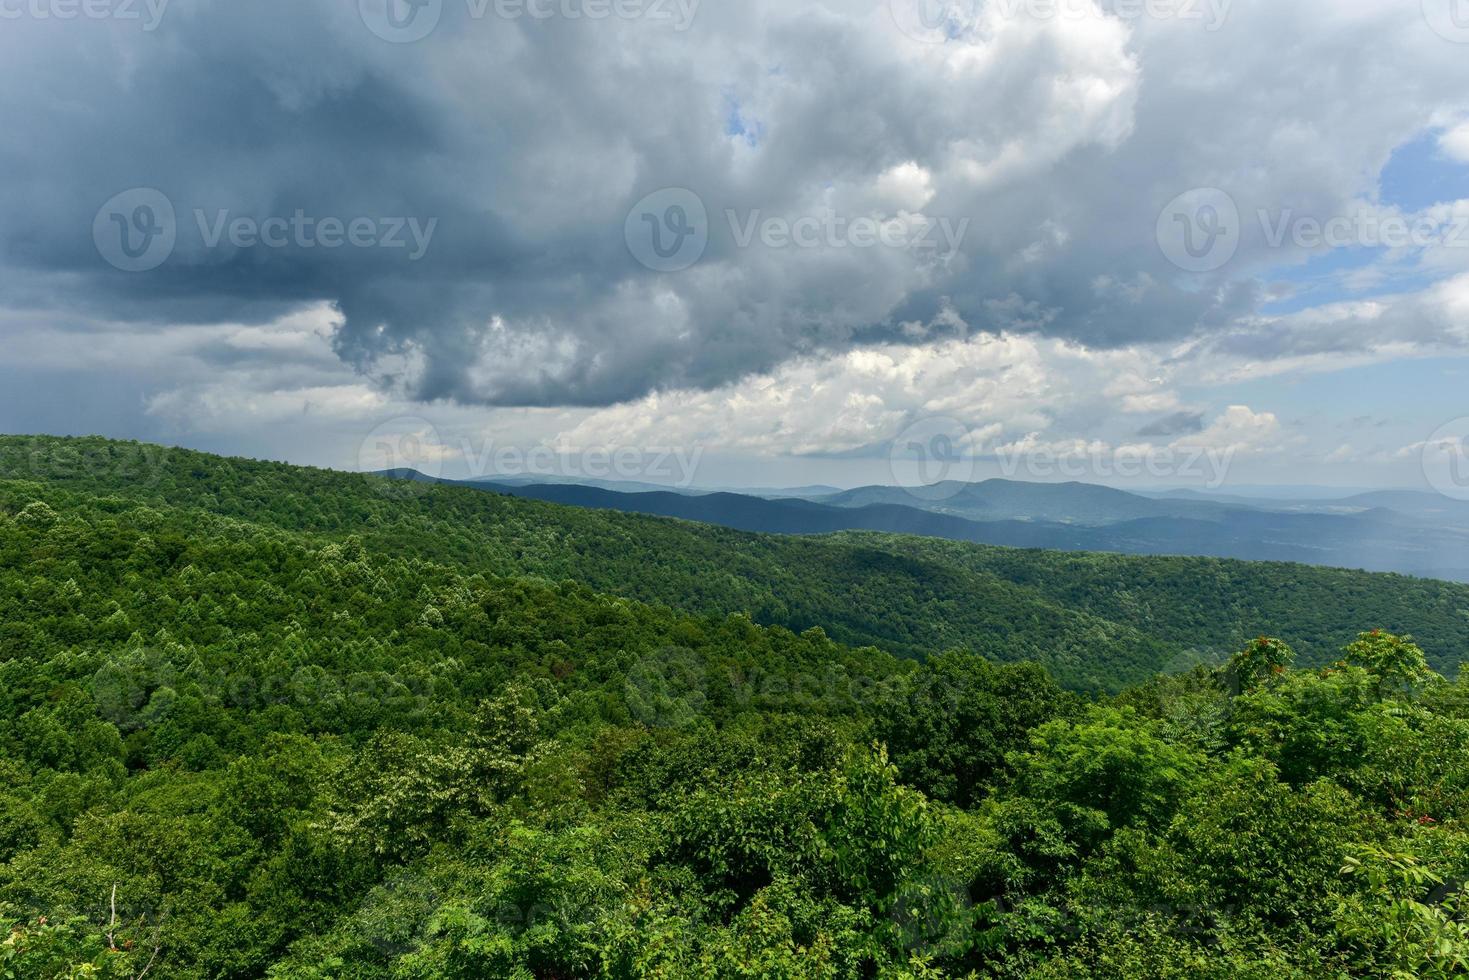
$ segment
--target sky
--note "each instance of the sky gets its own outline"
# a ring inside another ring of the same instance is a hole
[[[444,477],[539,474],[692,486],[855,485],[996,477],[1209,489],[1269,485],[1420,487],[1469,494],[1469,0],[647,0],[0,0],[0,431],[107,435],[354,470],[410,465]]]

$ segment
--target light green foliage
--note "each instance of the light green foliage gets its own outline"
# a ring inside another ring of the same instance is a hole
[[[1274,638],[1262,637],[1252,641],[1230,660],[1228,674],[1236,690],[1240,692],[1253,690],[1269,680],[1283,674],[1295,661],[1295,653],[1286,643]]]
[[[1361,946],[1378,964],[1382,974],[1400,980],[1449,978],[1469,974],[1469,926],[1460,919],[1461,895],[1410,851],[1395,852],[1368,844],[1348,856],[1340,873],[1366,879],[1367,893],[1344,901],[1340,913],[1340,934]]]
[[[438,489],[389,496],[365,479],[104,442],[0,439],[0,461],[27,479],[0,483],[0,952],[0,978],[271,978],[275,980],[819,978],[1450,977],[1469,973],[1462,890],[1469,866],[1469,681],[1446,682],[1407,636],[1363,633],[1331,667],[1320,645],[1339,628],[1304,610],[1313,669],[1295,669],[1281,640],[1259,638],[1234,660],[1201,656],[1193,670],[1088,700],[1061,685],[1112,691],[1158,664],[1157,636],[1189,644],[1222,613],[1183,614],[1183,593],[1232,590],[1256,611],[1289,571],[1260,567],[1261,586],[1240,584],[1248,566],[960,551],[868,536],[790,542]],[[1443,610],[1467,604],[1436,586],[1311,570],[1398,629],[1407,609],[1451,641]],[[1209,649],[1246,643],[1233,620]]]
[[[157,946],[142,947],[113,924],[111,933],[81,916],[62,922],[53,922],[41,916],[33,920],[13,924],[0,942],[0,978],[7,980],[25,980],[29,978],[55,978],[59,980],[135,980],[156,964]]]
[[[1015,769],[1014,790],[1022,798],[1043,803],[1082,852],[1092,849],[1116,828],[1160,825],[1171,816],[1173,806],[1184,797],[1192,779],[1203,769],[1205,759],[1197,753],[1165,741],[1127,710],[1096,708],[1078,722],[1053,721],[1037,728],[1031,737],[1030,751],[1011,760]]]
[[[1364,669],[1388,685],[1405,685],[1428,680],[1432,674],[1423,651],[1407,636],[1397,636],[1377,629],[1360,635],[1346,650],[1345,663]]]

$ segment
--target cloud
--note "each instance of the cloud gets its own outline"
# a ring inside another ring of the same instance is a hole
[[[1469,120],[1446,130],[1440,135],[1439,146],[1451,159],[1463,163],[1469,163]]]
[[[1176,448],[1199,449],[1229,455],[1276,450],[1280,448],[1278,439],[1280,427],[1279,421],[1275,414],[1268,412],[1256,412],[1244,405],[1234,405],[1229,407],[1202,431],[1182,437],[1171,444]]]
[[[0,186],[0,304],[167,337],[181,326],[261,325],[326,307],[334,354],[388,399],[498,406],[614,406],[661,392],[715,391],[801,363],[911,345],[947,344],[958,328],[999,337],[1031,333],[1093,352],[1182,342],[1210,345],[1225,359],[1306,358],[1381,345],[1384,323],[1409,343],[1463,344],[1464,334],[1440,318],[1415,324],[1410,296],[1391,317],[1332,310],[1336,332],[1265,328],[1261,272],[1303,258],[1246,234],[1231,266],[1201,281],[1170,265],[1153,239],[1161,206],[1191,186],[1227,187],[1245,213],[1284,205],[1326,216],[1366,198],[1391,151],[1447,117],[1468,76],[1463,52],[1426,29],[1415,1],[1337,5],[1328,19],[1308,4],[1240,0],[1217,32],[1187,20],[1006,16],[996,3],[942,44],[904,34],[886,2],[819,0],[700,6],[687,30],[646,19],[473,19],[470,5],[446,1],[438,28],[416,44],[389,44],[368,30],[353,3],[205,0],[170,7],[157,27],[21,18],[0,34],[0,151],[10,178]],[[209,245],[199,217],[291,218],[299,211],[309,219],[439,221],[421,260],[395,247]],[[884,247],[740,247],[736,227],[754,218],[968,224],[953,251]],[[709,244],[699,262],[681,273],[655,273],[633,261],[623,235],[631,205],[661,187],[688,187],[707,208]],[[136,186],[159,189],[176,209],[177,246],[151,272],[121,273],[101,260],[91,234],[99,205]],[[873,415],[860,394],[829,423],[830,452],[866,439]],[[1318,68],[1372,49],[1382,64],[1411,64],[1414,70],[1322,76]],[[1174,411],[1172,393],[1144,386],[1119,405],[1123,412]],[[1440,254],[1411,258],[1448,276],[1465,270]],[[1442,137],[1447,154],[1460,145],[1457,128]]]
[[[791,360],[772,371],[710,390],[686,389],[664,392],[593,412],[557,438],[570,445],[602,445],[621,439],[652,444],[710,443],[723,450],[755,454],[827,455],[864,453],[886,457],[889,442],[907,427],[931,419],[949,420],[955,428],[985,434],[981,442],[1009,441],[1035,433],[1054,432],[1069,440],[1088,428],[1105,429],[1110,417],[1121,434],[1129,388],[1118,381],[1150,372],[1157,363],[1137,351],[1094,351],[1066,341],[1019,335],[979,333],[916,347],[896,345]]]
[[[1143,437],[1165,437],[1202,432],[1204,427],[1204,412],[1178,411],[1177,412],[1149,423],[1138,430],[1137,435]]]

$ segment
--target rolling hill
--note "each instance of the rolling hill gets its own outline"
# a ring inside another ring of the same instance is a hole
[[[1207,558],[1126,558],[1110,555],[1075,556],[881,534],[791,535],[760,534],[647,515],[571,507],[477,488],[419,483],[96,439],[0,436],[0,475],[9,501],[92,499],[165,510],[181,521],[238,520],[331,542],[355,536],[371,551],[489,574],[583,583],[598,591],[700,614],[746,614],[756,622],[802,632],[816,626],[851,647],[874,646],[907,658],[963,647],[999,661],[1041,661],[1073,688],[1111,690],[1161,671],[1224,655],[1243,637],[1276,632],[1291,640],[1307,663],[1326,663],[1364,625],[1414,632],[1438,669],[1452,672],[1469,649],[1469,588],[1444,582],[1294,565],[1240,563]],[[1065,570],[1072,560],[1091,570],[1085,576]]]

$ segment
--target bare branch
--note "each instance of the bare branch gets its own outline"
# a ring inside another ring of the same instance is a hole
[[[107,937],[109,948],[116,953],[117,949],[114,938],[114,932],[117,918],[116,911],[116,895],[117,885],[114,881],[111,891],[110,905],[111,913],[110,920],[107,929]]]
[[[156,941],[149,960],[142,970],[132,980],[141,980],[152,968],[161,948],[161,943]]]

